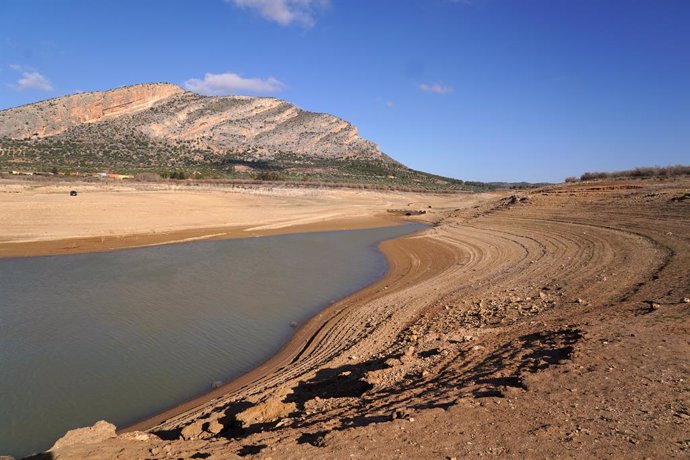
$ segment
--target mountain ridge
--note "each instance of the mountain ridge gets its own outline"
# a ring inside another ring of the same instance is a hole
[[[307,111],[287,101],[272,97],[232,96],[204,96],[186,90],[172,83],[144,83],[109,90],[75,94],[46,100],[0,111],[0,170],[52,171],[57,174],[81,175],[105,171],[115,171],[130,174],[149,172],[165,177],[283,180],[374,184],[431,189],[466,188],[463,181],[414,171],[382,152],[377,144],[361,137],[353,124],[334,115]]]
[[[187,91],[172,83],[147,83],[108,90],[74,94],[0,111],[0,136],[14,140],[41,139],[62,134],[82,125],[111,121],[115,123],[122,122],[124,116],[136,117],[136,124],[125,127],[149,137],[177,141],[186,141],[218,151],[255,149],[258,157],[270,157],[276,153],[283,152],[317,157],[321,156],[347,158],[361,157],[386,161],[394,161],[381,152],[376,144],[360,137],[352,124],[331,114],[306,111],[284,100],[270,97],[228,96],[203,96]]]

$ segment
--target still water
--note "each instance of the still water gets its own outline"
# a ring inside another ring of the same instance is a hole
[[[102,253],[0,260],[0,454],[20,456],[46,449],[69,429],[90,425],[103,418],[121,427],[210,390],[214,382],[231,380],[268,359],[291,337],[294,323],[301,324],[327,305],[379,279],[387,269],[386,260],[377,248],[379,242],[416,231],[422,226],[410,224],[376,229],[299,234],[236,240],[198,242]]]

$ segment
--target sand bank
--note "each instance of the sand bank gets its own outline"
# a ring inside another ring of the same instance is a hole
[[[207,186],[185,187],[156,184],[57,184],[37,185],[33,183],[3,181],[0,185],[0,207],[5,218],[0,223],[0,257],[12,257],[65,254],[111,250],[204,239],[239,238],[299,232],[368,228],[390,225],[396,222],[389,209],[427,210],[444,201],[444,196],[347,190],[280,189],[273,187],[247,189],[225,188]],[[78,190],[76,198],[69,195],[69,190]]]

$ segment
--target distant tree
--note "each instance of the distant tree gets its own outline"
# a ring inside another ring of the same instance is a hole
[[[278,181],[283,180],[283,178],[279,173],[270,171],[262,171],[255,175],[255,179],[263,181]]]
[[[169,178],[173,179],[182,180],[186,179],[187,177],[184,171],[174,171],[169,174]]]

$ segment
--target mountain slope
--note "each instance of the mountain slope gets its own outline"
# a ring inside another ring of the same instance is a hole
[[[359,136],[355,125],[332,115],[305,111],[285,101],[273,98],[236,96],[208,97],[189,92],[169,82],[129,86],[104,92],[81,93],[0,111],[0,169],[54,170],[87,173],[105,170],[128,172],[154,171],[163,175],[182,170],[185,176],[242,178],[251,177],[349,182],[392,182],[399,185],[459,186],[462,182],[412,171],[381,152],[377,145]]]
[[[184,91],[176,85],[162,83],[137,85],[108,91],[72,95],[6,110],[0,112],[0,136],[17,140],[40,139],[62,134],[65,139],[92,135],[96,141],[98,136],[113,131],[126,131],[161,140],[190,142],[217,152],[229,150],[239,152],[253,149],[266,158],[282,152],[318,157],[379,159],[391,160],[380,152],[376,145],[358,136],[357,129],[349,123],[332,115],[308,112],[279,99],[237,96],[219,97],[207,97]]]

